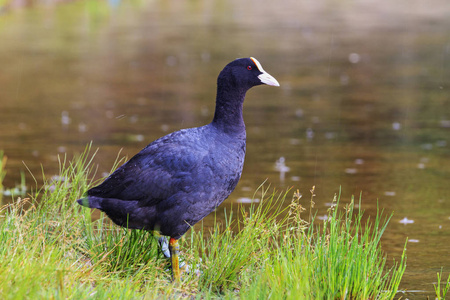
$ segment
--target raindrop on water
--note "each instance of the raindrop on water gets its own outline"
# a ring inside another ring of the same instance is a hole
[[[62,153],[66,152],[66,147],[64,146],[59,146],[57,149],[58,152]]]
[[[448,128],[450,128],[450,120],[441,120],[440,123],[441,127]]]
[[[326,221],[328,219],[328,215],[323,215],[321,216],[317,216],[317,219],[320,220]]]
[[[69,113],[66,111],[62,111],[61,116],[61,121],[62,125],[68,125],[70,124],[70,120]]]
[[[345,173],[350,174],[355,174],[357,173],[357,169],[353,168],[346,168],[345,171]]]
[[[407,225],[405,224],[410,224],[414,223],[414,220],[409,219],[405,217],[403,219],[398,222],[403,224]]]
[[[300,181],[301,178],[298,176],[292,176],[291,179],[292,181],[296,181],[296,182]]]
[[[139,142],[145,141],[144,140],[144,135],[140,134],[135,134],[137,135],[132,136],[132,140]]]
[[[258,199],[254,199],[246,197],[241,197],[236,200],[237,203],[258,203],[261,201]]]
[[[310,128],[309,127],[306,131],[306,136],[308,140],[309,140],[313,139],[314,135],[314,131]]]
[[[136,123],[137,123],[138,119],[138,116],[137,115],[133,115],[129,117],[129,122],[133,124]]]
[[[400,130],[401,128],[401,124],[399,122],[396,122],[392,123],[392,126],[393,130]]]
[[[360,165],[364,164],[364,160],[359,158],[357,159],[355,159],[354,163],[358,165]]]
[[[83,123],[79,123],[78,128],[79,132],[86,132],[87,130],[87,125]]]
[[[290,171],[290,168],[286,166],[285,162],[285,158],[283,157],[281,157],[276,161],[275,165],[275,169],[280,172],[280,181],[284,181],[285,177],[285,173]]]
[[[359,62],[361,57],[360,56],[358,53],[350,53],[348,57],[348,59],[351,63],[355,64]]]

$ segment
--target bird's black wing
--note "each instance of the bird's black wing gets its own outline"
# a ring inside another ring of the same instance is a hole
[[[123,200],[138,200],[141,206],[153,205],[167,198],[176,193],[188,188],[192,183],[189,182],[192,172],[198,167],[205,155],[207,155],[207,146],[198,143],[196,136],[190,129],[176,132],[155,141],[149,145],[110,175],[103,183],[93,188],[88,191],[88,196],[95,196],[105,198],[111,198]]]

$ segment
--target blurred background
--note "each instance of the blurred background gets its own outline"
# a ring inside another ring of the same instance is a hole
[[[11,193],[20,197],[23,180],[27,190],[42,184],[42,168],[47,177],[58,174],[58,155],[71,157],[82,152],[91,141],[94,149],[99,149],[95,158],[99,178],[109,172],[118,154],[131,157],[151,141],[178,129],[204,125],[213,119],[217,76],[225,65],[236,58],[254,56],[281,84],[281,88],[259,87],[247,92],[244,113],[247,129],[247,153],[243,176],[235,191],[222,206],[250,202],[256,189],[265,179],[276,190],[299,189],[304,196],[304,206],[308,206],[311,186],[315,186],[318,220],[324,215],[335,194],[342,190],[341,202],[348,203],[354,194],[369,215],[375,215],[378,207],[393,217],[384,236],[382,247],[389,261],[399,258],[407,237],[407,269],[401,286],[403,298],[420,299],[434,295],[433,285],[442,267],[445,279],[450,271],[450,54],[450,5],[448,0],[410,0],[388,1],[363,0],[203,1],[92,1],[0,1],[0,148],[8,158],[2,203],[12,201]]]

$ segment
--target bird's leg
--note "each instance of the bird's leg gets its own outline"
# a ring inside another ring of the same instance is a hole
[[[171,256],[172,276],[173,281],[177,283],[181,282],[180,281],[179,257],[179,247],[178,242],[175,238],[170,238],[169,243],[169,248]]]
[[[153,233],[154,237],[158,239],[158,242],[161,248],[161,250],[166,258],[171,258],[172,274],[173,279],[175,282],[179,282],[181,277],[181,270],[186,271],[190,268],[184,263],[186,262],[179,263],[179,247],[177,239],[170,238],[170,241],[167,236],[162,236],[156,229]]]

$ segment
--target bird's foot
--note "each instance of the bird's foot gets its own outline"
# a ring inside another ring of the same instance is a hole
[[[163,253],[166,258],[171,258],[171,255],[169,245],[169,238],[165,236],[161,236],[158,238],[158,242],[161,248],[162,253]],[[182,275],[189,275],[192,270],[191,265],[187,264],[180,256],[179,259],[179,273],[181,277],[181,281],[183,279]],[[193,272],[198,276],[200,276],[202,272],[198,269],[194,269]]]
[[[171,257],[169,247],[169,241],[167,237],[166,236],[162,236],[158,238],[158,242],[161,248],[162,253],[163,253],[166,258],[170,258]]]

